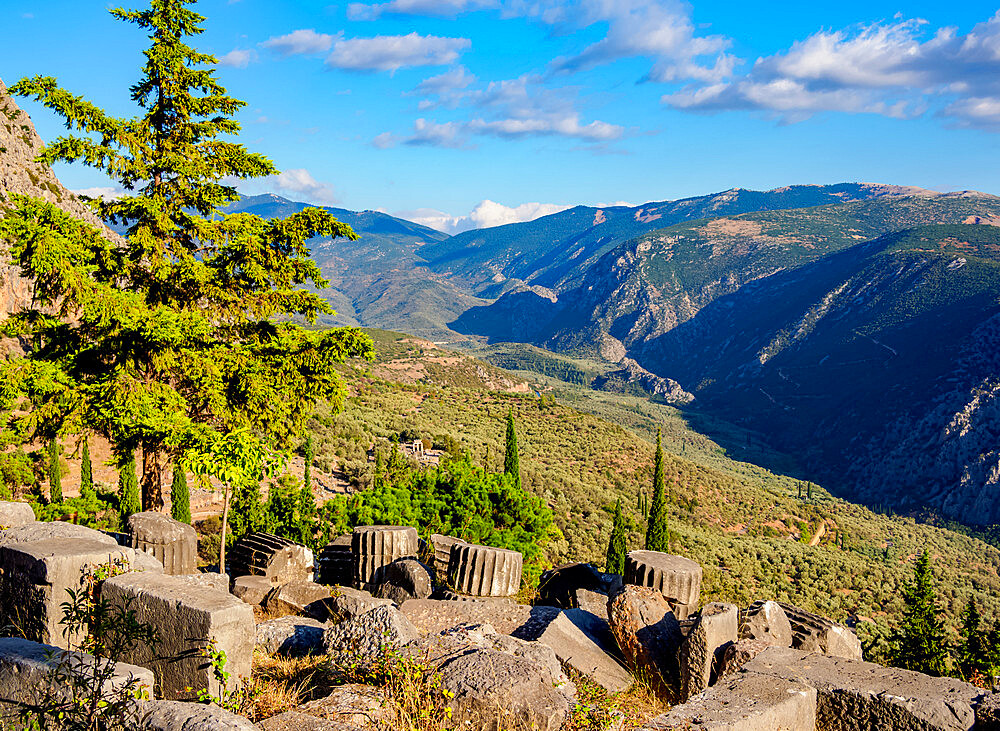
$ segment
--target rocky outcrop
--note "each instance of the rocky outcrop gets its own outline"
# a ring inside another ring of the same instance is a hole
[[[632,358],[624,357],[617,363],[620,367],[594,379],[593,386],[602,390],[621,393],[627,393],[632,390],[637,390],[643,393],[661,397],[668,403],[678,405],[688,404],[695,400],[694,395],[688,392],[675,380],[659,376],[644,368]]]

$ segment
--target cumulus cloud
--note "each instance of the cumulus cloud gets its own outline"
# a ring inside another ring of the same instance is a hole
[[[71,191],[74,195],[83,196],[90,198],[99,198],[105,201],[112,201],[127,195],[126,191],[122,187],[100,186],[86,188],[73,190]]]
[[[250,49],[234,49],[219,58],[219,65],[223,66],[241,68],[246,68],[252,61],[256,60],[256,55],[254,51]]]
[[[571,206],[533,202],[511,207],[489,200],[483,200],[467,215],[454,216],[434,209],[424,208],[411,211],[405,211],[394,214],[398,216],[446,233],[453,234],[472,229],[484,228],[529,221],[565,210]]]
[[[823,30],[791,45],[786,51],[758,59],[744,76],[727,81],[689,86],[662,98],[666,105],[693,111],[756,110],[772,113],[787,122],[798,122],[820,112],[833,111],[876,114],[898,118],[917,117],[937,104],[938,114],[954,125],[1000,131],[1000,12],[963,35],[948,27],[930,33],[925,20],[897,18],[890,22],[837,30]]]
[[[282,56],[316,54],[328,51],[334,43],[335,36],[319,33],[312,29],[299,29],[285,35],[271,38],[265,41],[261,45],[278,53]]]
[[[406,35],[365,38],[341,39],[336,41],[326,63],[328,67],[362,71],[395,71],[402,68],[446,65],[455,61],[460,53],[471,46],[470,39],[432,36],[422,36],[414,31]]]
[[[454,17],[464,12],[488,8],[494,8],[499,6],[498,0],[391,0],[390,2],[371,4],[355,2],[347,5],[347,17],[352,20],[373,20],[384,14],[417,15],[443,17]]]
[[[336,205],[338,199],[332,186],[328,183],[316,180],[308,170],[300,168],[285,170],[277,175],[264,178],[254,182],[254,187],[263,190],[269,190],[284,196],[322,205]]]

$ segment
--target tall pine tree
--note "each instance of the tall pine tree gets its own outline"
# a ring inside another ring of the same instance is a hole
[[[667,552],[669,548],[669,532],[667,522],[667,509],[665,491],[665,482],[661,430],[658,429],[653,478],[653,495],[649,510],[646,538],[646,550]]]
[[[128,517],[142,511],[141,499],[136,471],[136,463],[134,457],[130,457],[119,468],[119,513],[122,530],[126,529]]]
[[[947,667],[947,648],[944,627],[937,613],[936,596],[932,583],[929,554],[926,549],[916,561],[913,582],[904,589],[903,596],[905,606],[902,624],[892,638],[890,660],[894,666],[937,676],[945,674]]]
[[[512,476],[516,487],[520,488],[521,484],[517,438],[512,408],[509,408],[507,420],[505,452],[504,469],[504,473]]]
[[[605,572],[622,575],[627,552],[625,519],[622,513],[621,498],[617,502],[613,520],[613,525],[606,557]]]
[[[48,473],[50,500],[53,503],[61,503],[63,499],[61,480],[60,451],[57,439],[50,439],[47,448],[48,464]]]
[[[963,677],[968,680],[972,680],[977,674],[982,681],[993,675],[996,658],[1000,648],[995,648],[991,643],[986,630],[981,627],[982,618],[974,597],[970,598],[961,616],[961,642],[957,649],[957,663]]]
[[[89,441],[84,439],[82,450],[81,467],[80,490],[80,496],[85,500],[89,501],[96,497],[96,492],[93,481],[92,465],[90,456],[89,445]]]
[[[185,471],[179,463],[174,463],[171,491],[171,517],[175,520],[189,524],[191,523],[190,501],[190,494]]]

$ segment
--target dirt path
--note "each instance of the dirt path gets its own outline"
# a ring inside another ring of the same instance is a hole
[[[808,544],[810,547],[814,547],[818,545],[825,534],[827,529],[825,521],[821,522],[816,532],[811,539]]]

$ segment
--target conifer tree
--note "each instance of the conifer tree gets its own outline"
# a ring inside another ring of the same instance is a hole
[[[513,477],[515,486],[519,489],[521,486],[521,481],[519,467],[519,459],[517,439],[512,409],[511,407],[508,412],[506,432],[505,454],[504,467],[504,473]]]
[[[311,492],[311,468],[314,457],[313,448],[313,441],[311,432],[307,434],[304,451],[304,460],[303,483],[304,489]]]
[[[58,441],[55,439],[50,439],[47,446],[48,460],[48,472],[50,501],[53,503],[61,503],[63,499],[61,483],[60,452]]]
[[[96,497],[96,492],[94,487],[91,461],[88,440],[84,439],[82,450],[80,496],[85,500],[89,501]]]
[[[669,535],[667,523],[667,508],[665,494],[665,484],[661,430],[658,429],[653,478],[653,495],[649,510],[646,538],[646,550],[659,551],[665,552],[669,550]]]
[[[28,354],[0,362],[0,431],[11,429],[26,443],[80,424],[108,439],[120,465],[141,452],[143,507],[162,510],[165,471],[179,456],[196,463],[229,486],[236,473],[260,472],[246,459],[287,453],[316,402],[323,398],[339,410],[345,393],[335,365],[348,357],[372,357],[371,338],[354,328],[310,332],[292,323],[294,315],[311,322],[332,310],[316,292],[326,285],[306,243],[311,237],[357,238],[351,228],[320,208],[307,208],[282,219],[266,220],[247,213],[225,214],[222,209],[240,198],[235,188],[222,182],[277,174],[274,164],[231,140],[240,131],[234,115],[246,104],[228,95],[216,78],[216,58],[199,52],[186,42],[203,32],[203,17],[189,8],[195,0],[152,0],[148,10],[111,10],[112,15],[147,32],[150,42],[139,77],[121,108],[138,107],[138,117],[117,117],[59,87],[55,78],[39,76],[15,83],[10,92],[38,100],[61,116],[71,132],[45,147],[39,159],[47,164],[80,162],[101,171],[129,193],[115,200],[87,200],[102,222],[126,231],[124,240],[114,237],[40,200],[15,195],[0,224],[0,241],[8,242],[10,257],[33,287],[33,305],[5,320],[5,335],[35,344]],[[226,464],[218,460],[236,447],[247,448]]]
[[[936,596],[932,583],[929,554],[926,549],[916,561],[913,582],[904,589],[903,596],[905,606],[902,624],[892,639],[891,662],[895,666],[937,676],[945,674],[947,657],[946,639],[943,625],[937,614]]]
[[[133,456],[119,467],[119,512],[122,530],[126,528],[128,517],[142,511],[141,499],[136,472],[136,463]]]
[[[185,471],[179,463],[174,463],[173,474],[171,488],[171,517],[175,520],[189,524],[191,523],[190,501],[190,494]]]
[[[958,667],[965,679],[971,680],[975,674],[981,675],[983,679],[988,678],[993,672],[993,657],[996,653],[996,649],[991,646],[987,632],[981,628],[981,614],[974,598],[971,596],[961,616],[961,642],[957,649],[957,661]]]
[[[613,520],[613,524],[607,552],[605,572],[623,575],[625,558],[627,553],[625,520],[622,513],[621,498],[617,502]]]

